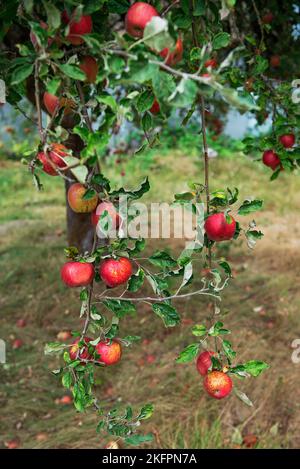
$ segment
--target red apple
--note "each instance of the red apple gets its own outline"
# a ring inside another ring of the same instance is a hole
[[[280,56],[276,55],[275,55],[270,58],[270,63],[272,67],[276,68],[280,66],[281,61]]]
[[[89,353],[88,348],[87,346],[89,342],[94,340],[88,337],[84,337],[83,342],[87,345],[81,346],[79,346],[80,338],[78,338],[73,342],[69,352],[69,356],[72,361],[76,360],[78,351],[80,348],[80,352],[78,356],[79,359],[90,360],[94,357]]]
[[[94,277],[94,266],[90,263],[86,263],[74,261],[70,261],[65,263],[61,268],[61,279],[67,286],[72,287],[80,287],[87,286],[93,281]]]
[[[21,318],[22,319],[18,319],[16,323],[16,326],[20,328],[26,327],[27,324],[25,319]]]
[[[67,405],[72,404],[73,400],[71,396],[67,395],[63,396],[60,400],[60,403],[63,404]]]
[[[221,399],[229,395],[232,389],[233,385],[231,378],[228,375],[221,371],[215,370],[209,373],[208,373],[204,380],[204,388],[210,396],[216,399]]]
[[[218,64],[217,60],[213,58],[208,60],[204,63],[204,65],[207,69],[209,67],[213,68],[217,68]]]
[[[211,355],[212,356],[216,354],[212,351],[205,351],[200,354],[199,355],[197,359],[196,364],[197,369],[200,374],[200,375],[205,376],[212,365]]]
[[[92,198],[85,200],[83,197],[87,190],[83,184],[79,183],[74,183],[69,187],[67,198],[68,198],[68,202],[72,210],[77,213],[81,213],[92,212],[96,208],[98,201],[98,196],[96,193]]]
[[[67,166],[63,159],[64,156],[67,156],[68,152],[65,146],[61,144],[57,143],[52,143],[47,155],[43,152],[38,152],[38,158],[43,165],[43,171],[52,176],[57,176],[58,173],[55,167],[60,168],[64,168]]]
[[[182,38],[178,38],[174,50],[170,51],[168,47],[164,49],[160,52],[160,56],[166,59],[165,63],[170,66],[173,66],[182,60],[183,52],[183,43],[181,39]]]
[[[290,148],[294,146],[295,142],[295,135],[291,133],[289,134],[285,134],[280,136],[279,139],[280,143],[286,148]]]
[[[97,354],[101,356],[96,360],[100,363],[104,363],[106,365],[111,365],[115,364],[120,361],[122,353],[122,349],[120,343],[115,340],[111,340],[107,339],[106,340],[100,341],[95,347]]]
[[[59,98],[51,93],[45,92],[43,96],[43,102],[45,107],[47,111],[50,115],[53,115],[56,110],[61,108],[65,108],[64,110],[64,114],[66,115],[72,113],[72,110],[75,106],[75,102],[70,99],[62,97],[63,98]]]
[[[20,439],[18,438],[14,438],[14,439],[7,441],[4,442],[5,447],[8,449],[18,449],[20,445]]]
[[[72,336],[71,332],[69,331],[60,331],[57,335],[57,339],[63,342],[64,342],[71,338]]]
[[[281,163],[279,156],[272,150],[267,150],[263,153],[263,157],[262,160],[265,165],[269,167],[273,170],[275,170]]]
[[[129,278],[131,277],[132,273],[132,265],[129,259],[122,257],[117,260],[112,258],[106,259],[102,262],[100,266],[99,271],[101,278],[106,285],[110,287],[115,287],[122,284],[126,283]]]
[[[72,19],[72,14],[70,19],[66,11],[62,12],[62,19],[64,23],[68,25],[69,29],[68,36],[67,34],[67,39],[71,44],[76,45],[84,44],[84,40],[81,36],[88,34],[92,32],[92,21],[91,16],[87,15],[85,16],[81,16],[77,22]]]
[[[150,107],[150,112],[154,115],[158,114],[160,111],[160,106],[157,100],[155,99],[153,103],[151,109]]]
[[[150,20],[154,17],[159,15],[156,9],[151,5],[147,3],[143,2],[135,2],[128,10],[125,19],[125,27],[126,31],[130,36],[134,37],[139,38],[143,37],[144,28]]]
[[[91,56],[86,56],[82,58],[79,66],[81,70],[85,73],[86,77],[86,81],[89,83],[95,83],[98,72],[99,67],[97,61]]]
[[[262,21],[264,24],[268,24],[272,23],[273,19],[274,18],[272,13],[270,12],[266,13],[266,14],[262,16]]]
[[[16,350],[22,347],[23,345],[23,341],[20,339],[15,339],[13,342],[12,347],[15,351]]]
[[[114,206],[111,202],[101,202],[97,207],[95,211],[91,213],[91,219],[93,226],[97,226],[99,220],[102,214],[103,214],[106,210],[111,218],[112,224],[112,228],[117,230],[120,225],[121,219],[121,218]]]
[[[56,109],[61,107],[60,105],[60,101],[58,97],[50,93],[46,92],[45,92],[43,96],[43,101],[45,106],[48,113],[52,115],[55,111]]]
[[[236,223],[233,217],[229,215],[231,221],[228,224],[225,215],[222,211],[221,213],[216,213],[208,216],[205,222],[204,227],[206,233],[208,238],[213,241],[223,241],[232,239],[235,233],[236,227]]]

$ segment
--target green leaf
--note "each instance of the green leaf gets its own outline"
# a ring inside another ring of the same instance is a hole
[[[269,65],[269,64],[268,60],[259,55],[256,55],[255,58],[255,64],[252,71],[253,75],[260,75],[268,69]]]
[[[44,354],[47,355],[58,353],[64,350],[67,346],[66,344],[63,344],[59,342],[51,342],[47,344],[46,343],[44,350]]]
[[[146,177],[137,190],[132,191],[128,191],[123,188],[123,187],[118,190],[111,192],[110,195],[112,197],[118,197],[121,195],[125,195],[130,199],[137,199],[141,198],[143,194],[144,194],[150,190],[150,186],[149,182],[148,177]]]
[[[140,289],[143,284],[145,275],[143,270],[139,268],[138,272],[136,274],[131,276],[128,283],[128,291],[132,292],[136,292]]]
[[[125,438],[125,444],[128,444],[134,446],[138,446],[138,445],[143,443],[152,441],[153,439],[153,435],[151,434],[142,435],[140,434],[135,434]]]
[[[121,318],[128,314],[132,314],[131,315],[136,313],[136,308],[134,304],[131,301],[127,300],[120,300],[108,299],[103,302],[103,303],[106,307],[112,311],[118,318]]]
[[[168,21],[165,19],[158,16],[153,16],[151,20],[147,23],[143,34],[144,42],[149,48],[153,50],[160,51],[164,49],[164,48],[168,48],[172,49],[174,45],[174,40],[169,33],[168,26]]]
[[[205,14],[206,9],[206,5],[205,0],[194,0],[194,4],[193,15],[196,16],[201,16]]]
[[[130,255],[133,256],[143,251],[145,247],[146,244],[145,239],[142,238],[135,241],[135,245],[134,248],[130,249]]]
[[[96,192],[93,188],[88,188],[90,189],[87,189],[82,198],[84,200],[89,200],[93,198],[97,193]]]
[[[109,192],[110,190],[110,181],[102,174],[95,174],[92,178],[92,183],[97,185],[101,186],[102,189],[104,189]]]
[[[254,199],[256,200],[245,200],[241,206],[239,207],[238,212],[239,215],[247,215],[250,213],[257,211],[261,209],[263,205],[263,201],[258,199]]]
[[[85,81],[86,77],[85,73],[77,66],[69,64],[58,64],[59,69],[63,72],[62,73],[71,78],[75,80],[78,80]]]
[[[231,277],[232,275],[231,267],[230,266],[228,262],[224,261],[220,261],[219,264],[223,269],[226,274]]]
[[[12,74],[11,80],[11,84],[14,85],[19,83],[23,81],[33,73],[33,64],[29,63],[31,64],[25,64],[15,68]]]
[[[186,363],[191,361],[195,359],[198,354],[200,346],[200,344],[198,343],[194,343],[189,345],[181,352],[176,360],[177,363]]]
[[[260,375],[262,371],[263,371],[269,368],[269,366],[267,363],[263,361],[252,360],[247,362],[242,365],[245,371],[254,377],[256,377]]]
[[[166,303],[154,303],[152,306],[154,313],[158,315],[163,321],[166,327],[173,327],[178,324],[180,323],[180,317],[178,313],[174,307]]]
[[[156,70],[156,72],[152,78],[153,90],[156,97],[160,103],[166,101],[174,92],[176,88],[176,85],[173,77],[169,74]]]
[[[234,391],[236,395],[242,402],[250,407],[253,407],[253,403],[252,402],[246,394],[239,390],[235,387],[234,386]]]
[[[56,8],[53,2],[43,2],[47,15],[47,24],[51,27],[49,28],[57,29],[60,25],[61,19],[61,15],[60,11]]]
[[[72,383],[72,378],[71,371],[70,373],[69,371],[65,373],[62,378],[62,383],[64,387],[69,388],[71,387]]]
[[[145,133],[149,132],[153,126],[153,122],[152,115],[148,112],[147,112],[143,115],[142,120],[142,127]]]
[[[220,321],[218,321],[209,329],[208,334],[210,336],[216,337],[216,336],[229,334],[230,332],[230,330],[226,329],[223,328],[223,323]]]
[[[71,156],[66,156],[63,158],[69,167],[77,164],[78,162],[78,166],[71,169],[70,170],[79,182],[83,184],[85,183],[88,174],[88,170],[87,167],[81,164],[79,159]]]
[[[137,110],[141,113],[142,113],[148,110],[152,107],[154,100],[154,96],[152,91],[150,90],[144,90],[139,96],[136,103]]]
[[[114,97],[110,95],[106,94],[107,95],[103,94],[99,96],[96,96],[97,101],[108,106],[116,113],[118,108],[118,105]]]
[[[214,50],[217,50],[228,46],[230,42],[230,34],[229,34],[225,32],[220,32],[213,38],[212,45]]]
[[[127,13],[128,10],[130,6],[130,1],[128,0],[110,0],[107,2],[107,6],[110,13],[118,14],[121,15]]]
[[[154,265],[162,268],[171,269],[177,266],[177,263],[167,252],[163,251],[156,251],[153,255],[149,257],[149,261]]]
[[[138,416],[137,415],[137,420],[145,420],[151,417],[153,413],[154,409],[154,408],[153,404],[147,404],[142,407]]]
[[[224,339],[222,342],[222,345],[224,352],[230,362],[236,356],[236,352],[232,349],[232,347],[231,343],[227,340]]]
[[[192,334],[198,337],[206,335],[207,331],[207,329],[205,325],[195,325],[192,329]]]

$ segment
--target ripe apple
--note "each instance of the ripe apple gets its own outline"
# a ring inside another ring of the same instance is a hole
[[[71,332],[69,331],[60,331],[57,335],[57,339],[63,342],[64,342],[71,338],[72,336]]]
[[[43,102],[45,107],[47,111],[50,115],[53,115],[57,108],[58,106],[58,110],[61,108],[65,108],[64,111],[64,115],[66,115],[72,113],[72,109],[75,107],[75,103],[71,99],[65,98],[63,97],[59,99],[58,97],[50,93],[46,92],[45,92],[43,96]]]
[[[272,23],[273,19],[274,18],[272,13],[270,12],[266,13],[266,14],[262,16],[262,21],[264,24],[268,24]]]
[[[20,439],[18,438],[14,438],[14,439],[7,441],[4,442],[5,447],[8,449],[18,449],[20,445]]]
[[[213,68],[217,68],[218,64],[217,60],[213,58],[208,60],[204,63],[204,65],[207,69],[209,67]]]
[[[183,52],[183,43],[181,39],[182,38],[178,38],[174,50],[170,51],[168,47],[164,49],[160,52],[160,56],[165,59],[166,59],[166,65],[173,66],[182,60]]]
[[[87,190],[83,184],[79,183],[74,183],[69,187],[67,198],[68,198],[68,202],[72,210],[77,213],[81,213],[92,212],[96,208],[98,201],[98,197],[97,192],[92,198],[85,200],[83,197]]]
[[[84,337],[83,342],[87,345],[81,346],[79,346],[80,338],[78,338],[73,342],[69,352],[69,356],[72,361],[76,359],[78,351],[80,348],[80,352],[78,356],[79,359],[90,360],[94,357],[89,353],[88,348],[87,346],[89,342],[94,340],[88,337]]]
[[[120,227],[121,218],[114,206],[111,202],[101,202],[97,207],[95,211],[91,213],[91,218],[92,224],[96,227],[101,216],[106,210],[111,219],[113,229],[118,229],[119,225]]]
[[[102,262],[100,266],[99,271],[101,278],[106,285],[110,287],[115,287],[122,284],[126,283],[129,278],[131,277],[132,273],[132,265],[129,259],[122,257],[118,259],[106,259]]]
[[[290,148],[294,146],[295,142],[295,135],[291,133],[289,134],[285,134],[280,136],[279,139],[280,143],[286,148]]]
[[[56,109],[61,107],[59,98],[51,93],[45,92],[43,96],[43,101],[45,106],[48,113],[52,115],[55,111]]]
[[[265,165],[269,167],[273,170],[275,170],[281,163],[279,156],[272,150],[267,150],[263,153],[263,157],[262,160]]]
[[[89,83],[95,83],[98,72],[99,67],[97,61],[91,56],[86,56],[81,59],[79,67],[85,73],[86,77],[86,81]]]
[[[16,323],[16,326],[20,328],[26,327],[27,324],[25,319],[21,318],[22,319],[18,319]]]
[[[15,339],[13,342],[12,347],[15,351],[16,350],[22,347],[23,345],[23,341],[20,339]]]
[[[212,356],[216,354],[212,351],[205,351],[201,353],[200,353],[197,359],[196,363],[196,367],[200,375],[205,376],[212,365],[211,355]]]
[[[160,111],[160,106],[157,100],[155,99],[153,103],[151,109],[150,107],[150,112],[154,115],[158,114]]]
[[[106,365],[111,365],[115,364],[120,361],[122,353],[122,349],[120,343],[115,340],[111,340],[107,339],[106,340],[100,341],[95,347],[97,354],[100,355],[100,358],[97,358],[97,361]]]
[[[88,34],[92,32],[92,21],[91,16],[87,15],[85,16],[81,16],[77,22],[72,19],[73,14],[70,18],[65,10],[62,14],[62,19],[64,23],[68,25],[69,29],[68,34],[66,38],[71,44],[76,45],[84,44],[84,40],[81,36]]]
[[[231,378],[228,375],[221,371],[214,370],[214,371],[208,373],[204,380],[204,388],[210,396],[216,399],[221,399],[229,395],[232,389],[233,385]]]
[[[128,10],[125,19],[125,27],[126,31],[130,36],[134,37],[139,38],[143,37],[144,28],[151,19],[155,16],[159,16],[157,10],[151,5],[147,3],[143,2],[135,2]]]
[[[94,278],[94,266],[90,263],[86,263],[74,261],[70,261],[65,263],[61,268],[61,279],[67,286],[72,287],[79,287],[86,286],[90,284]]]
[[[60,168],[64,168],[67,166],[63,159],[64,156],[67,156],[68,152],[66,147],[64,145],[57,143],[52,143],[47,155],[43,152],[39,152],[37,157],[43,165],[43,171],[52,176],[57,176],[58,173],[55,167]],[[51,165],[50,160],[52,163]]]
[[[281,61],[280,56],[276,55],[273,55],[270,59],[270,63],[272,67],[277,68],[280,66]]]
[[[67,405],[72,404],[73,400],[71,396],[67,395],[63,396],[60,400],[60,403],[63,404]]]
[[[208,238],[213,241],[223,241],[232,239],[235,233],[236,227],[236,223],[233,217],[229,215],[231,221],[228,224],[226,218],[225,213],[222,212],[209,215],[205,222],[204,227],[206,233]]]

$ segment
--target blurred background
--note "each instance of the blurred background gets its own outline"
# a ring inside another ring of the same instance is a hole
[[[241,382],[240,387],[254,402],[254,408],[247,407],[233,395],[221,402],[212,400],[202,391],[202,381],[193,364],[180,365],[173,362],[178,354],[192,339],[190,330],[195,321],[201,323],[208,313],[208,301],[205,297],[176,300],[183,319],[181,326],[166,330],[146,305],[140,307],[136,317],[129,317],[122,325],[122,335],[141,335],[141,342],[125,350],[122,361],[114,368],[97,371],[96,394],[103,403],[130,403],[134,406],[151,401],[155,407],[154,417],[144,423],[144,432],[153,431],[156,440],[149,447],[166,448],[292,448],[300,445],[300,406],[299,365],[292,362],[292,341],[300,337],[300,295],[298,284],[300,277],[300,181],[298,172],[283,174],[275,181],[270,182],[270,170],[262,165],[260,154],[244,156],[242,139],[248,135],[259,135],[268,131],[270,124],[268,119],[260,126],[252,115],[230,111],[225,120],[207,114],[210,154],[211,190],[237,186],[242,197],[264,198],[264,209],[254,217],[265,235],[252,252],[239,240],[232,244],[222,243],[218,249],[229,259],[234,268],[234,279],[224,293],[223,308],[228,311],[227,324],[234,332],[232,342],[242,360],[259,359],[267,361],[272,367],[256,379]],[[97,418],[91,411],[81,415],[75,411],[70,397],[50,370],[60,367],[58,359],[43,355],[45,342],[58,340],[65,341],[79,324],[78,291],[68,290],[61,284],[59,271],[64,259],[63,249],[66,245],[65,194],[63,181],[40,172],[43,190],[39,192],[34,186],[30,172],[22,160],[36,143],[37,135],[34,126],[7,104],[0,109],[0,188],[0,251],[1,255],[0,338],[5,340],[7,349],[6,364],[0,364],[0,447],[41,448],[103,448],[109,440],[96,433]],[[184,129],[180,124],[182,116],[176,111],[161,132],[159,146],[134,155],[134,151],[141,145],[142,137],[134,127],[125,127],[112,138],[109,149],[103,156],[103,172],[110,177],[114,186],[136,187],[147,174],[150,178],[151,190],[143,199],[147,202],[172,202],[174,193],[187,191],[187,181],[204,182],[198,116]],[[185,241],[171,239],[167,246],[165,240],[148,241],[149,252],[162,247],[179,253]],[[21,103],[29,114],[28,103]]]

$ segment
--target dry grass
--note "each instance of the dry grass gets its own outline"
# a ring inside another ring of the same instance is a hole
[[[142,335],[142,342],[125,351],[123,361],[113,369],[101,370],[97,375],[96,395],[108,404],[129,402],[136,406],[146,402],[154,402],[155,414],[144,426],[144,431],[153,431],[156,437],[153,446],[167,448],[223,448],[240,447],[240,435],[256,434],[259,447],[297,447],[300,443],[298,431],[300,421],[299,404],[300,392],[297,380],[298,365],[291,362],[291,341],[297,337],[300,323],[299,315],[300,295],[297,286],[300,274],[299,253],[300,222],[297,218],[300,202],[300,184],[294,176],[285,176],[271,184],[265,171],[244,160],[238,162],[233,158],[229,160],[218,159],[212,162],[212,182],[215,189],[228,185],[228,178],[242,189],[242,194],[266,198],[266,208],[258,217],[266,234],[253,253],[237,243],[228,255],[234,267],[235,279],[225,293],[222,305],[230,312],[225,321],[234,332],[232,340],[242,359],[261,358],[272,364],[270,370],[258,378],[236,384],[256,403],[254,409],[246,407],[233,396],[222,402],[211,401],[203,392],[201,381],[193,365],[175,365],[174,359],[182,348],[191,341],[189,320],[202,321],[207,313],[207,300],[194,298],[177,304],[185,320],[181,326],[170,330],[164,329],[161,322],[145,307],[140,309],[137,316],[123,321],[121,333]],[[63,260],[63,247],[65,242],[63,190],[56,179],[40,197],[30,188],[31,182],[16,164],[8,163],[2,170],[2,204],[0,215],[4,222],[1,227],[1,335],[8,343],[7,364],[1,368],[0,400],[1,443],[18,436],[23,448],[96,448],[103,447],[106,441],[95,433],[96,418],[91,411],[81,416],[72,407],[55,404],[55,400],[64,394],[62,386],[48,371],[58,366],[58,360],[43,356],[44,343],[54,339],[59,330],[78,328],[78,292],[66,291],[59,281],[59,268]],[[175,152],[162,158],[157,156],[153,159],[151,179],[154,184],[147,200],[171,200],[173,192],[185,190],[184,180],[198,180],[195,176],[199,170],[191,158]],[[136,168],[134,172],[128,171],[127,186],[133,185],[144,172]],[[10,345],[15,337],[22,338],[25,346],[14,352]],[[21,316],[27,320],[27,326],[20,330],[15,323]],[[156,360],[150,365],[146,357],[153,354]],[[172,241],[172,247],[179,249],[178,242]],[[155,242],[150,248],[158,248]]]

